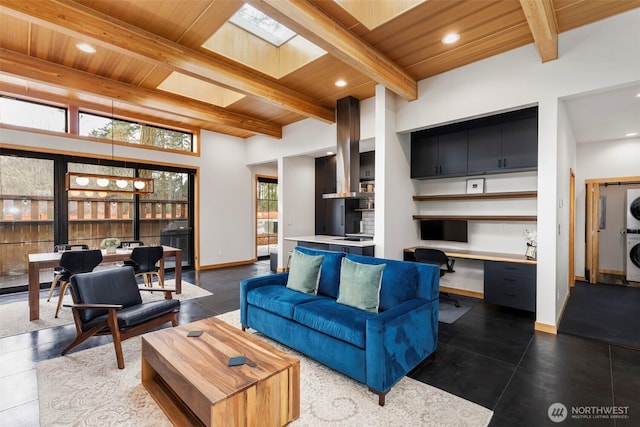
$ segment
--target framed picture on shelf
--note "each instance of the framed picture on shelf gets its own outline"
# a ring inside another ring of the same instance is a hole
[[[483,193],[484,191],[484,178],[479,178],[475,179],[467,179],[466,182],[466,193],[468,194]]]

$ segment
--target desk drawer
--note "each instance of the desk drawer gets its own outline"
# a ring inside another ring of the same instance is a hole
[[[497,261],[485,261],[484,264],[485,273],[500,275],[501,274],[510,274],[535,277],[536,273],[536,265],[528,264],[517,263]]]
[[[484,300],[489,303],[505,306],[528,311],[535,312],[536,308],[536,265],[521,265],[513,263],[493,262],[485,262],[484,281]]]

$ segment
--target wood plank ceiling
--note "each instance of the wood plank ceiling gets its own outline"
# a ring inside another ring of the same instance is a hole
[[[336,100],[348,95],[363,99],[373,96],[376,84],[380,83],[406,100],[416,99],[419,80],[534,42],[543,62],[558,59],[557,34],[640,6],[640,0],[426,0],[247,0],[251,4],[298,34],[280,47],[273,46],[228,22],[244,2],[240,0],[47,0],[0,0],[0,94],[75,106],[87,111],[111,115],[113,105],[117,116],[189,129],[200,128],[245,138],[258,134],[281,138],[282,127],[308,117],[328,122],[334,122]],[[440,40],[451,31],[460,34],[459,42],[445,46]],[[94,54],[83,53],[74,46],[83,41],[97,48]],[[347,82],[345,88],[334,85],[339,78]]]

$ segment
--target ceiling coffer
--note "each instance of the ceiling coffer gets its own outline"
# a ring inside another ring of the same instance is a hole
[[[367,196],[360,193],[360,154],[359,150],[360,130],[360,119],[359,100],[352,97],[347,97],[337,100],[336,116],[337,140],[336,163],[336,193],[323,194],[323,198],[328,199],[351,198],[364,198]]]

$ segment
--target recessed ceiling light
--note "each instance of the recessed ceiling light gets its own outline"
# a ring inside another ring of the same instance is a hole
[[[638,135],[638,132],[630,132],[625,134],[626,137],[634,137]]]
[[[635,95],[637,96],[636,97],[640,98],[640,93],[639,93]]]
[[[78,49],[86,53],[95,53],[96,51],[96,49],[92,46],[86,43],[78,43],[77,45],[76,43],[77,50]]]
[[[442,43],[447,44],[452,44],[456,42],[460,39],[460,35],[456,33],[449,33],[449,34],[442,38]]]
[[[343,80],[337,80],[335,83],[336,86],[339,87],[345,87],[347,84],[347,82]]]
[[[326,154],[328,155],[332,155],[335,153],[332,151],[327,151]]]

